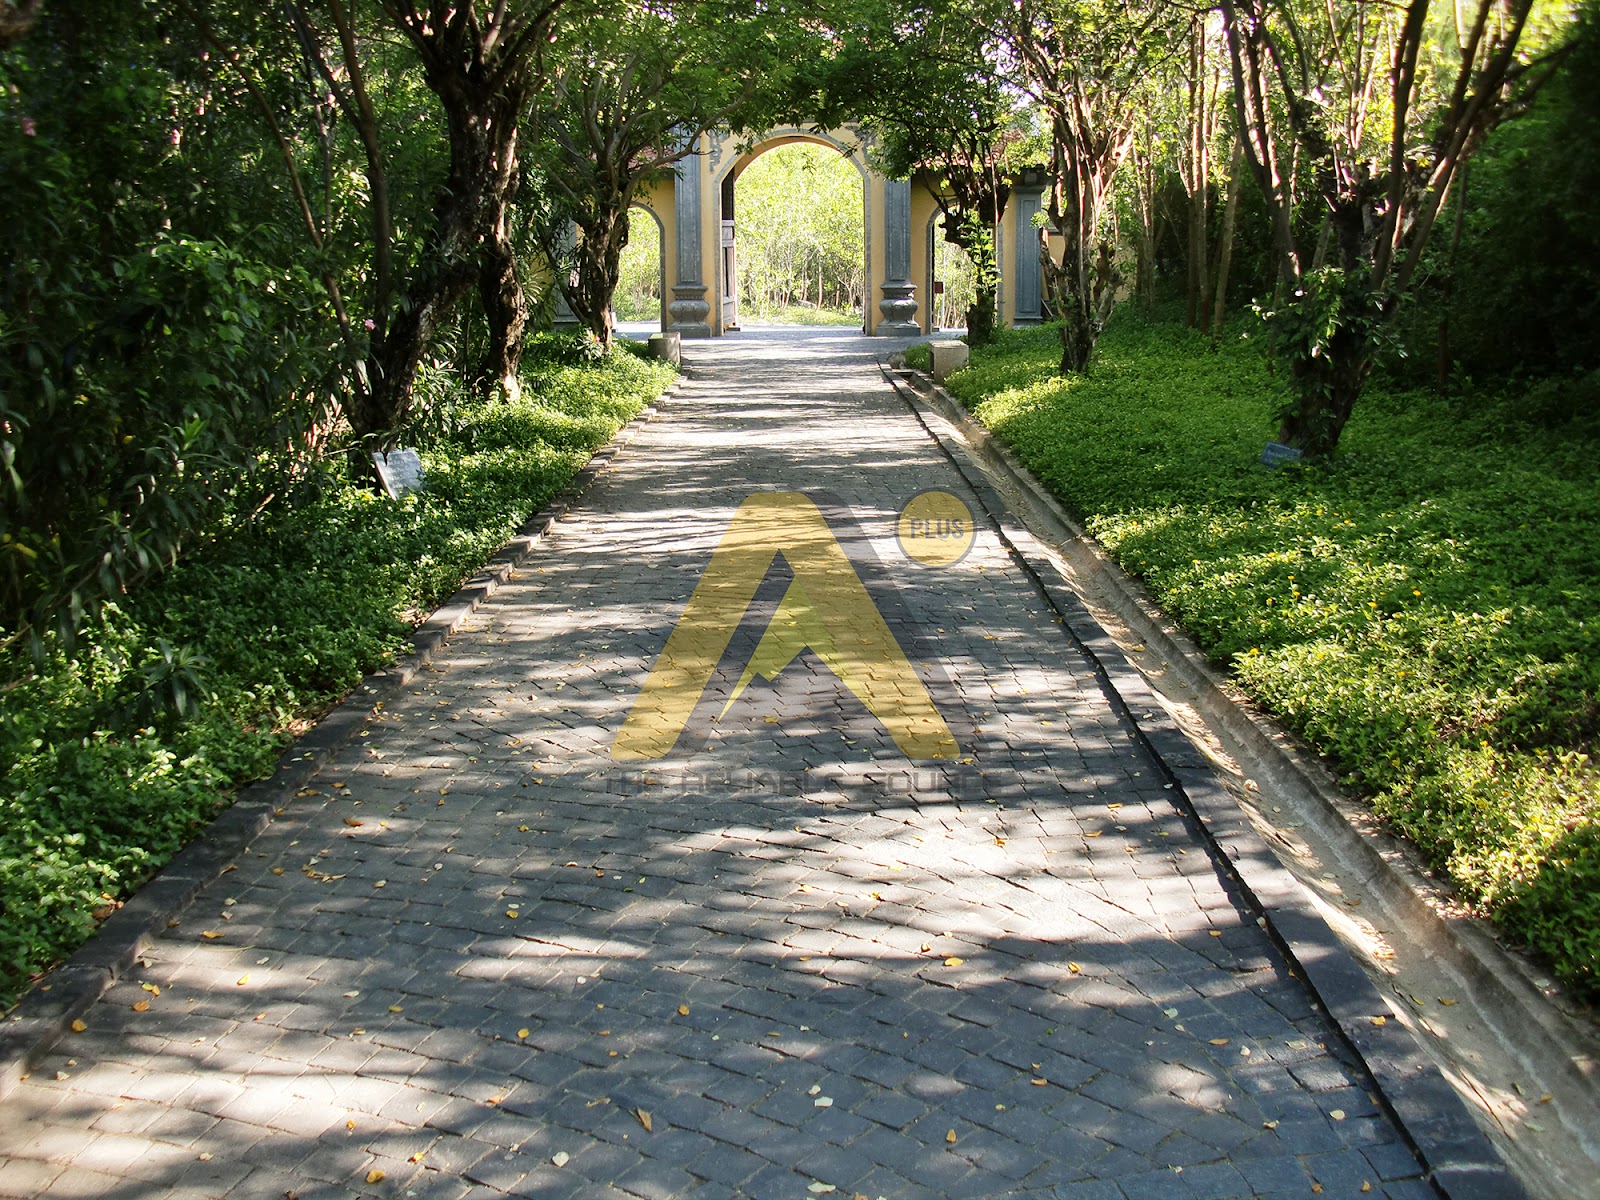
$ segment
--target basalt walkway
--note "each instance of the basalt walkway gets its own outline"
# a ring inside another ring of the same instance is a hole
[[[335,1196],[1058,1197],[1432,1196],[1419,1167],[1331,1028],[1240,901],[1036,585],[980,516],[971,552],[949,563],[962,514],[979,511],[962,478],[875,368],[884,344],[849,334],[751,334],[687,347],[691,379],[403,697],[345,748],[238,863],[202,896],[4,1105],[0,1194],[118,1198]],[[930,489],[955,497],[922,501],[922,541],[896,537],[901,509]],[[651,678],[686,604],[694,618]]]

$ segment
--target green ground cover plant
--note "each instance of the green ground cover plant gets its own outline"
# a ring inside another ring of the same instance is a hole
[[[1090,375],[1062,378],[1053,330],[1011,331],[947,384],[1086,524],[1089,530],[1251,695],[1328,759],[1345,783],[1363,795],[1513,939],[1546,957],[1570,988],[1600,996],[1600,775],[1591,759],[1600,725],[1600,403],[1600,378],[1580,376],[1450,399],[1379,380],[1357,412],[1333,461],[1270,472],[1257,461],[1270,432],[1279,390],[1248,331],[1235,327],[1216,345],[1193,331],[1126,313],[1112,323]]]
[[[102,918],[229,803],[234,787],[267,774],[294,733],[396,653],[416,622],[473,573],[627,421],[665,388],[674,369],[620,350],[596,360],[571,341],[546,337],[528,352],[521,400],[511,404],[454,398],[443,373],[423,381],[434,393],[428,427],[413,431],[427,471],[428,489],[395,502],[342,478],[329,477],[310,499],[231,524],[152,583],[109,607],[69,650],[52,643],[44,666],[0,694],[0,1002],[9,1003],[35,974],[74,949]]]

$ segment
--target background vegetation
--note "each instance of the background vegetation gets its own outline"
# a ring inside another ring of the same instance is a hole
[[[810,310],[818,313],[818,323],[860,323],[865,286],[862,176],[852,163],[834,150],[810,142],[780,146],[761,154],[741,172],[734,187],[741,321],[764,324]]]

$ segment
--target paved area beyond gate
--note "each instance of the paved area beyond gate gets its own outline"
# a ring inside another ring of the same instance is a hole
[[[1241,902],[1026,571],[1008,557],[958,473],[875,369],[884,344],[845,334],[755,333],[687,347],[691,379],[405,696],[356,738],[3,1105],[0,1195],[145,1197],[739,1197],[1420,1197],[1434,1195],[1373,1090]]]

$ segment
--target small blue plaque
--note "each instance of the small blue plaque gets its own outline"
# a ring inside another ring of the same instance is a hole
[[[1260,463],[1270,469],[1276,470],[1285,463],[1297,461],[1302,458],[1302,450],[1276,442],[1268,442],[1260,457]]]

